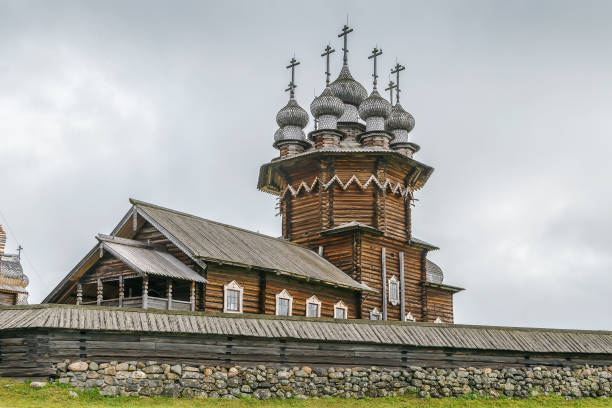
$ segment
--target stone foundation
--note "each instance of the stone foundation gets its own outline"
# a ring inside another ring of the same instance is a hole
[[[569,397],[612,397],[612,367],[598,367],[580,366],[560,368],[535,367],[531,368],[508,368],[500,370],[485,368],[467,368],[449,369],[412,367],[408,369],[352,368],[270,367],[259,365],[255,367],[234,367],[230,368],[164,364],[152,361],[143,362],[137,361],[101,363],[90,361],[67,361],[53,366],[57,371],[56,381],[72,385],[78,389],[98,389],[102,395],[111,396],[121,395],[220,398],[253,397],[259,399],[333,397],[351,398],[378,397],[412,394],[422,397],[459,397],[469,395],[493,397],[516,397],[523,398],[541,395],[559,395]]]

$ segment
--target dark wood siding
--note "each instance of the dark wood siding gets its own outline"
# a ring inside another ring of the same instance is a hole
[[[0,291],[0,305],[15,305],[16,303],[16,294],[14,293],[8,292],[4,292]]]

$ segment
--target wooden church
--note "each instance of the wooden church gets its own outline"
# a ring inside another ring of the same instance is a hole
[[[6,234],[1,224],[0,226],[0,306],[22,305],[27,304],[28,294],[27,287],[29,283],[29,279],[24,273],[21,264],[21,247],[19,247],[17,254],[13,254],[5,253],[6,239]]]
[[[328,46],[322,54],[326,59],[326,88],[309,106],[315,121],[315,130],[306,135],[304,129],[309,121],[309,114],[295,100],[295,57],[290,63],[289,102],[277,114],[278,129],[274,135],[274,145],[281,154],[260,168],[258,189],[278,196],[282,219],[282,238],[275,238],[140,201],[130,200],[132,207],[109,235],[98,235],[96,245],[45,299],[43,303],[55,303],[229,313],[250,313],[317,318],[394,320],[453,323],[453,295],[463,289],[443,283],[443,271],[427,258],[428,252],[439,248],[412,236],[411,207],[414,192],[423,187],[434,170],[413,157],[420,147],[410,141],[409,135],[414,126],[414,118],[400,106],[400,74],[404,67],[398,64],[391,70],[397,81],[388,83],[389,101],[377,92],[377,58],[383,52],[375,48],[370,57],[373,63],[373,88],[370,94],[351,74],[349,68],[347,38],[352,29],[345,25],[339,37],[343,37],[343,64],[337,80],[330,82],[329,59],[334,50]]]

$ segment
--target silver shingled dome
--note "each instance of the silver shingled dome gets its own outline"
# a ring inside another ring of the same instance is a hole
[[[282,130],[283,129],[279,128],[275,131],[274,136],[274,142],[278,142],[278,141],[282,140],[283,135]]]
[[[337,79],[329,85],[333,94],[342,100],[346,104],[357,106],[359,106],[363,100],[367,97],[367,91],[362,85],[353,78],[349,70],[348,65],[344,65]]]
[[[340,117],[343,113],[345,108],[342,99],[334,95],[329,85],[324,90],[321,95],[315,98],[311,104],[310,107],[311,112],[315,118],[325,115]]]
[[[286,126],[296,126],[300,128],[304,128],[308,124],[309,118],[308,113],[301,107],[299,105],[294,98],[291,98],[285,107],[282,108],[277,114],[276,118],[278,126],[282,128]]]
[[[359,105],[359,114],[362,119],[366,120],[371,117],[378,117],[387,118],[391,113],[391,104],[387,100],[380,96],[380,95],[375,88],[370,95]]]
[[[386,127],[388,131],[400,130],[404,130],[410,132],[414,128],[415,124],[415,120],[413,116],[409,113],[405,111],[401,105],[398,103],[391,109],[391,113],[386,122]]]

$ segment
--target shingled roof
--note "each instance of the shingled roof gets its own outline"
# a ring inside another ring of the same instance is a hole
[[[65,305],[44,305],[24,307],[0,307],[0,331],[33,328],[128,332],[188,334],[232,336],[243,336],[251,338],[273,338],[350,343],[388,344],[423,347],[515,351],[539,353],[557,353],[612,354],[612,332],[606,331],[543,329],[487,326],[452,325],[443,324],[314,318],[255,315],[234,315],[194,312],[178,312]]]
[[[204,283],[207,281],[196,272],[188,267],[165,250],[159,250],[142,242],[102,235],[98,235],[97,238],[100,242],[102,247],[138,273],[148,275],[153,275],[170,278]]]
[[[283,239],[273,237],[224,224],[137,200],[130,199],[136,211],[190,256],[205,262],[210,261],[232,264],[249,268],[253,267],[265,270],[361,291],[371,291],[369,287],[356,281],[331,263],[311,250]]]

